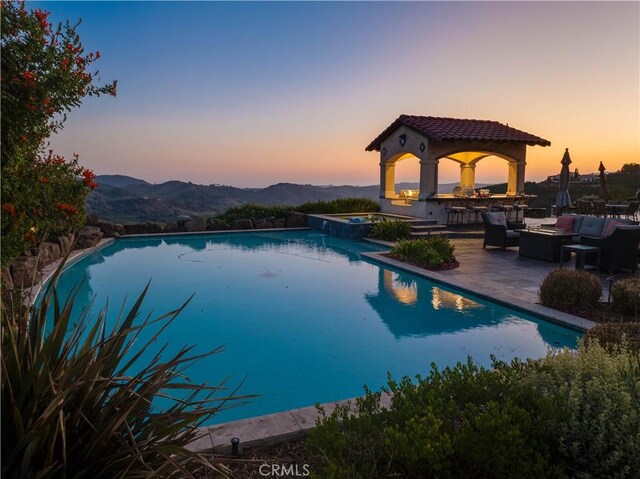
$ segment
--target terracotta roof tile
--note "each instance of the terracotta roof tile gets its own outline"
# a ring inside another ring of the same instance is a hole
[[[462,119],[406,115],[402,114],[397,119],[366,147],[366,151],[379,151],[381,142],[400,126],[404,125],[422,134],[430,139],[447,142],[460,141],[499,142],[520,143],[531,145],[549,146],[551,143],[547,140],[511,127],[496,121],[486,120]]]

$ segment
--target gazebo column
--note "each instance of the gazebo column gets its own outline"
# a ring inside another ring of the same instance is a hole
[[[470,164],[466,163],[460,165],[461,172],[460,173],[460,185],[462,189],[468,188],[475,189],[475,174],[476,164]]]
[[[523,160],[519,162],[518,161],[517,172],[516,193],[525,192],[525,170],[526,162]]]
[[[395,163],[392,162],[388,163],[381,158],[380,165],[380,187],[379,198],[391,198],[395,197]]]
[[[419,200],[423,200],[431,197],[437,194],[438,176],[438,159],[428,158],[425,160],[421,159],[420,164],[420,189]]]
[[[507,194],[514,195],[520,192],[524,192],[525,180],[525,170],[526,162],[523,160],[518,161],[510,160],[509,163],[508,186]]]

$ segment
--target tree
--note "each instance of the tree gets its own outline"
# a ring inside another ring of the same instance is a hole
[[[1,5],[1,90],[2,112],[1,118],[2,230],[2,267],[6,266],[12,259],[44,237],[68,233],[84,221],[84,202],[89,191],[97,186],[93,172],[79,165],[77,155],[68,160],[46,149],[46,139],[62,128],[68,112],[80,105],[85,96],[116,95],[117,81],[101,86],[93,85],[98,73],[89,71],[90,65],[100,58],[100,52],[86,53],[76,29],[80,23],[59,23],[56,28],[49,22],[49,13],[39,9],[27,10],[23,2],[3,1]]]

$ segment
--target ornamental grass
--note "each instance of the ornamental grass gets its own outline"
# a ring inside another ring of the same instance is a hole
[[[90,307],[77,311],[78,286],[65,298],[59,298],[53,281],[35,306],[28,309],[3,305],[2,310],[2,477],[21,478],[51,478],[194,477],[200,474],[225,475],[228,470],[221,464],[212,465],[203,455],[188,450],[186,446],[203,435],[199,427],[221,410],[242,403],[236,388],[229,390],[222,384],[211,386],[193,384],[184,374],[189,366],[198,360],[221,352],[220,347],[203,354],[194,354],[193,347],[184,347],[166,359],[163,353],[167,345],[158,348],[157,341],[189,302],[164,315],[139,319],[148,284],[128,312],[121,311],[114,325],[107,324],[106,308],[93,315]],[[148,340],[140,334],[152,325],[155,331]],[[169,406],[161,410],[155,403],[160,397]],[[152,360],[143,359],[149,350],[153,350]]]

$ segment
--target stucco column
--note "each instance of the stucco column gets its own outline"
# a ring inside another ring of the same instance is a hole
[[[513,195],[524,191],[525,187],[525,171],[526,161],[509,161],[508,189],[507,193]]]
[[[525,192],[525,171],[526,161],[520,161],[517,165],[517,174],[516,189],[516,193]]]
[[[395,197],[395,163],[389,163],[385,162],[381,154],[380,169],[380,187],[379,198],[391,198]]]
[[[461,164],[460,167],[461,170],[460,175],[460,185],[463,189],[468,188],[475,189],[475,174],[476,164]]]
[[[519,169],[518,166],[518,162],[510,160],[508,163],[508,181],[507,194],[514,195],[517,193],[518,181],[518,173]]]
[[[419,200],[423,200],[437,194],[438,174],[438,159],[427,159],[420,161],[420,189]]]

